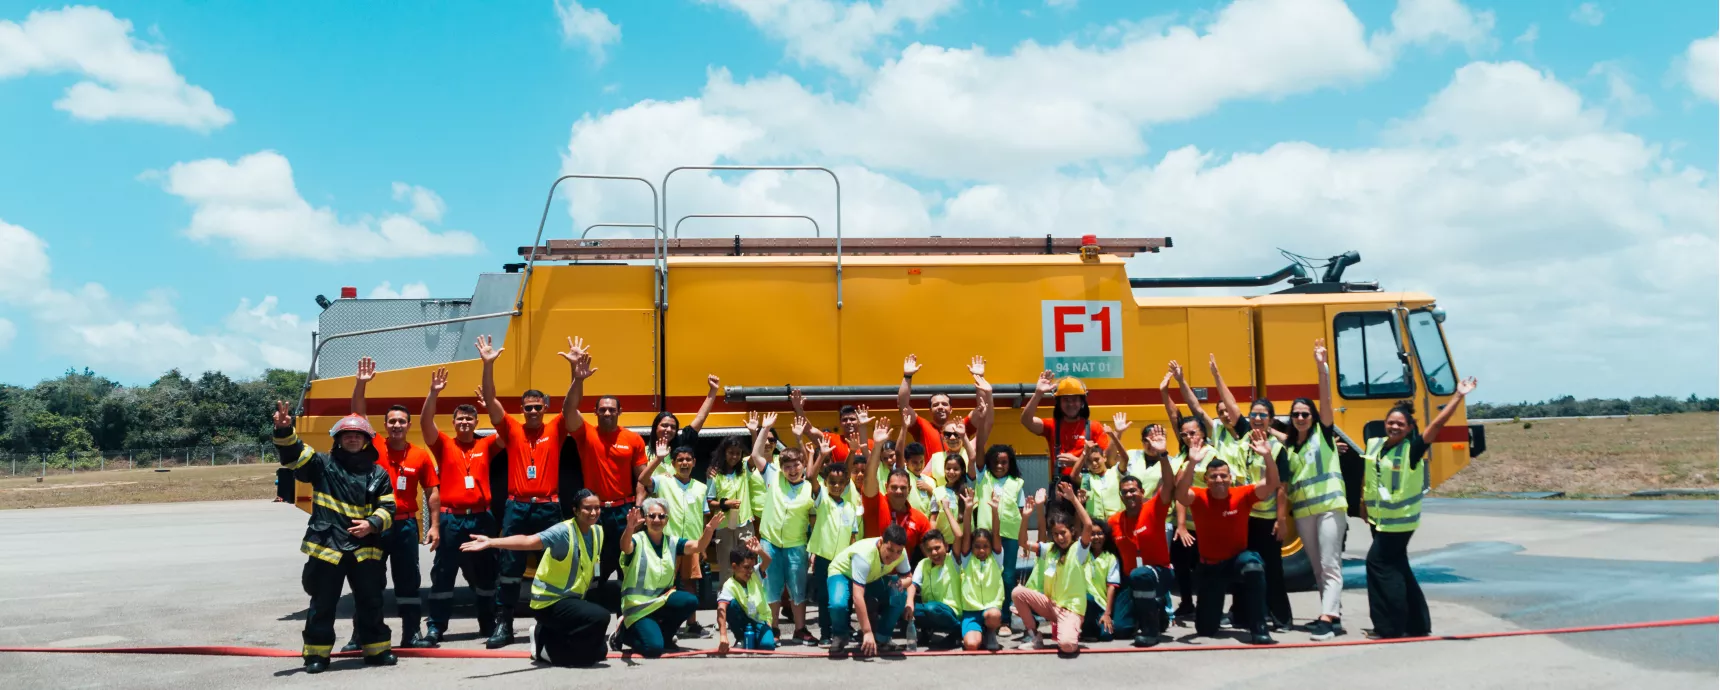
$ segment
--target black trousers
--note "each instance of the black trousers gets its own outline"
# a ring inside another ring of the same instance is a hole
[[[382,593],[385,584],[384,563],[379,559],[358,562],[353,552],[344,552],[338,565],[315,558],[309,558],[302,574],[303,589],[310,597],[310,606],[303,633],[304,657],[329,657],[335,640],[334,621],[344,581],[350,587],[355,605],[354,619],[355,639],[362,647],[364,655],[370,656],[390,650],[391,629],[384,622]]]
[[[560,522],[561,508],[557,502],[528,502],[508,500],[502,517],[501,536],[534,535]],[[497,554],[498,573],[496,590],[495,613],[497,622],[511,623],[514,618],[514,609],[519,600],[523,577],[529,556],[526,552],[503,550]]]
[[[1272,617],[1287,625],[1292,621],[1292,611],[1284,578],[1282,544],[1279,538],[1273,535],[1274,519],[1250,517],[1247,550],[1257,552],[1263,565],[1266,584],[1265,609]]]
[[[1175,612],[1178,617],[1188,615],[1195,610],[1195,597],[1199,566],[1198,536],[1190,530],[1190,534],[1196,542],[1186,547],[1175,537],[1174,530],[1169,540],[1171,564],[1175,575],[1175,583],[1179,597]]]
[[[1381,532],[1372,529],[1373,541],[1365,560],[1371,620],[1376,633],[1385,638],[1427,636],[1431,630],[1430,616],[1426,600],[1413,571],[1407,553],[1407,546],[1414,532]]]
[[[1235,626],[1251,631],[1262,625],[1261,603],[1265,593],[1264,571],[1259,555],[1251,551],[1245,551],[1225,561],[1200,565],[1200,569],[1195,621],[1196,633],[1202,636],[1213,636],[1218,632],[1223,614],[1225,595],[1238,583],[1241,620],[1232,619]]]
[[[537,625],[534,635],[536,644],[544,651],[546,658],[552,665],[566,667],[589,667],[601,661],[607,656],[606,632],[610,614],[604,605],[598,601],[576,598],[564,598],[546,608],[533,610]],[[593,583],[591,594],[596,594],[600,585]],[[615,583],[606,583],[611,589],[615,588]]]

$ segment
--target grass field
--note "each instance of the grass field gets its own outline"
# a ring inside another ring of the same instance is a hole
[[[1436,495],[1459,496],[1488,491],[1561,491],[1570,494],[1609,495],[1648,489],[1677,488],[1716,489],[1717,467],[1720,463],[1720,416],[1713,412],[1612,419],[1558,420],[1487,424],[1487,452],[1434,491]]]
[[[1570,494],[1607,495],[1657,488],[1717,488],[1717,467],[1720,463],[1720,415],[1713,413],[1687,414],[1617,419],[1534,421],[1492,424],[1487,427],[1488,451],[1435,491],[1436,496],[1460,496],[1491,491],[1561,491]],[[245,499],[270,500],[274,494],[274,463],[230,466],[177,468],[164,472],[148,469],[51,475],[39,484],[34,476],[0,479],[0,509]]]

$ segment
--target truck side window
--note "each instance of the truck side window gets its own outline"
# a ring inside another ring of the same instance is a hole
[[[1395,320],[1390,312],[1375,312],[1353,312],[1341,314],[1334,318],[1335,346],[1334,368],[1338,393],[1346,398],[1377,398],[1410,396],[1414,390],[1400,349]]]
[[[1408,317],[1408,329],[1413,341],[1428,391],[1436,395],[1450,395],[1455,391],[1456,377],[1450,363],[1444,339],[1439,325],[1431,312],[1423,310],[1411,312]]]

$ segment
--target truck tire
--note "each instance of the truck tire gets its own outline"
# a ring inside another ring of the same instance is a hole
[[[1291,592],[1311,591],[1315,589],[1312,568],[1305,550],[1299,547],[1301,543],[1297,542],[1295,553],[1283,556],[1283,574],[1286,591]]]

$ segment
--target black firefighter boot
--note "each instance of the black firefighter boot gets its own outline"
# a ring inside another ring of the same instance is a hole
[[[435,640],[419,634],[421,618],[419,608],[415,606],[402,606],[401,611],[401,622],[402,636],[399,648],[434,648],[439,646]]]
[[[513,622],[511,617],[504,616],[498,618],[493,632],[484,645],[489,649],[497,649],[512,644],[514,640]]]

